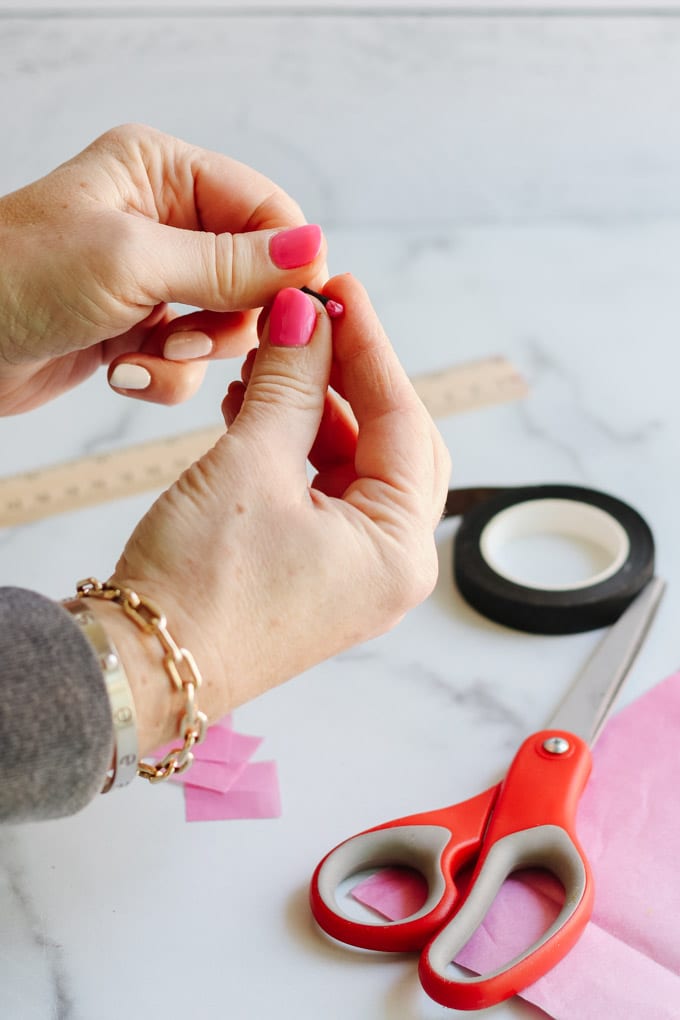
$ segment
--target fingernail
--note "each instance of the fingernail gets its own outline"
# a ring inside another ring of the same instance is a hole
[[[151,380],[151,376],[147,369],[139,365],[127,363],[121,363],[115,367],[109,379],[109,384],[116,389],[139,390],[146,389],[150,384]]]
[[[211,353],[213,346],[212,340],[205,334],[199,331],[177,331],[166,340],[163,350],[163,356],[168,360],[181,361],[204,357]]]
[[[298,289],[292,288],[286,288],[278,293],[272,305],[269,321],[269,339],[272,346],[295,347],[305,346],[310,341],[316,322],[316,311],[310,299]]]
[[[320,226],[312,224],[280,231],[271,238],[269,246],[270,257],[276,266],[281,269],[293,269],[307,264],[315,259],[321,249],[322,239],[322,232]]]

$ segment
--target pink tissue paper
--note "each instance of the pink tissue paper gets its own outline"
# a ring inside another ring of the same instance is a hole
[[[577,945],[558,965],[521,994],[556,1020],[680,1020],[680,798],[677,787],[680,770],[680,673],[672,676],[610,719],[593,751],[593,773],[579,806],[576,831],[595,873],[595,906],[593,916]],[[480,974],[498,968],[540,936],[556,915],[561,889],[547,876],[538,872],[507,880],[482,925],[457,958],[458,963]],[[390,919],[406,916],[423,901],[423,888],[409,876],[395,871],[376,886],[376,876],[356,887],[352,894]]]
[[[225,735],[229,738],[224,743],[223,757],[207,758],[202,744],[195,750],[195,761],[186,773],[173,777],[171,781],[181,783],[188,787],[198,787],[220,793],[225,793],[232,788],[248,765],[249,760],[262,743],[262,738],[239,733],[232,730]],[[217,754],[213,749],[211,754]],[[206,742],[211,734],[206,737]]]
[[[194,762],[186,772],[172,777],[170,781],[184,787],[185,803],[185,816],[187,821],[205,821],[280,817],[281,806],[277,770],[274,762],[250,762],[251,758],[262,742],[262,738],[237,732],[233,728],[229,715],[208,729],[205,740],[194,748]],[[158,749],[155,756],[159,759],[169,752],[174,745],[168,744]]]
[[[263,761],[249,764],[228,792],[224,794],[189,786],[185,786],[186,821],[204,821],[267,818],[280,817],[281,807],[276,765],[274,761]]]

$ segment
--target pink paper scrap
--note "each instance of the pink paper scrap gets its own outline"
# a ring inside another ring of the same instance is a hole
[[[233,729],[231,715],[209,728],[205,740],[194,748],[194,762],[186,772],[172,777],[170,781],[184,787],[185,799],[185,816],[187,821],[197,821],[279,817],[281,812],[280,792],[275,762],[250,763],[250,759],[262,743],[263,738],[238,732]],[[171,743],[157,749],[154,757],[159,760],[177,745]]]
[[[353,898],[374,910],[389,920],[403,919],[417,912],[427,899],[427,884],[423,876],[411,869],[387,867],[378,871],[354,887],[351,891]]]
[[[191,767],[185,772],[171,778],[172,782],[190,786],[196,786],[222,793],[226,793],[239,778],[251,758],[262,742],[263,738],[230,731],[225,734],[228,738],[223,747],[224,759],[219,758],[215,760],[207,759],[203,744],[197,746],[195,760]],[[215,754],[215,741],[212,742],[209,754]],[[209,742],[207,736],[204,744]]]
[[[185,785],[185,809],[187,821],[204,821],[275,818],[281,815],[281,803],[276,763],[272,760],[248,764],[234,784],[226,793],[219,793],[193,786]]]
[[[229,715],[209,727],[203,742],[195,747],[194,754],[196,760],[223,761],[227,760],[233,732],[232,727],[232,719]],[[150,757],[156,760],[160,760],[174,748],[179,746],[179,740],[162,745],[156,749]]]
[[[248,764],[248,760],[244,759],[240,761],[228,762],[216,762],[196,760],[186,772],[171,777],[170,782],[184,786],[194,786],[220,793],[226,793],[238,779]]]

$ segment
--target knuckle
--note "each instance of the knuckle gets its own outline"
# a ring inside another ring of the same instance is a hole
[[[290,196],[272,181],[260,175],[260,179],[263,185],[268,185],[267,192],[252,213],[246,225],[246,230],[262,230],[279,228],[283,225],[303,225],[306,221],[301,206]]]
[[[208,278],[212,280],[212,286],[217,300],[222,307],[231,306],[238,303],[236,261],[235,257],[234,238],[230,233],[220,234],[211,233],[202,235],[206,243],[206,264],[205,268]]]
[[[428,536],[413,544],[408,555],[403,558],[401,566],[399,592],[401,602],[402,612],[406,612],[422,602],[430,595],[436,583],[438,575],[438,558],[433,538],[428,528]]]
[[[140,124],[132,122],[127,122],[112,127],[99,136],[92,144],[93,148],[105,150],[114,154],[126,153],[142,144],[143,140],[152,133],[152,129],[146,128]]]
[[[422,602],[430,595],[436,583],[438,575],[438,558],[431,531],[428,538],[414,535],[411,540],[403,539],[391,547],[389,554],[384,554],[383,567],[379,574],[380,593],[374,604],[379,608],[383,630],[388,629],[400,620],[403,616]]]
[[[109,129],[100,136],[101,139],[111,142],[126,142],[138,138],[141,132],[141,125],[133,122],[126,122],[114,126]]]
[[[257,373],[252,376],[247,388],[246,397],[249,403],[281,404],[303,411],[317,411],[321,406],[323,397],[319,386],[310,379],[286,371],[283,365],[276,370],[268,369]]]

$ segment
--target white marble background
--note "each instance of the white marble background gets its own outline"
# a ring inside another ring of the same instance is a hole
[[[654,17],[600,9],[536,15],[457,9],[457,4],[324,6],[171,8],[170,4],[0,3],[0,192],[41,175],[117,122],[140,120],[250,162],[282,183],[328,232],[332,271],[353,270],[367,285],[408,370],[415,373],[500,352],[513,360],[531,384],[528,400],[440,423],[453,455],[455,484],[568,481],[598,486],[629,500],[647,516],[657,537],[659,570],[671,583],[656,628],[632,674],[626,701],[678,667],[680,548],[677,538],[680,212],[680,21],[671,2],[658,6]],[[497,778],[521,736],[542,724],[597,638],[523,636],[488,623],[466,608],[452,588],[449,567],[454,523],[440,527],[441,579],[432,597],[388,636],[331,661],[238,712],[238,727],[266,735],[261,755],[279,761],[285,814],[277,821],[185,825],[179,791],[135,787],[96,802],[74,819],[0,832],[0,1017],[4,1020],[131,1020],[190,1015],[212,1020],[425,1020],[458,1015],[433,1004],[418,988],[414,960],[365,957],[329,946],[315,933],[306,905],[306,886],[317,859],[340,839],[376,821],[469,796]],[[182,408],[164,409],[125,400],[109,392],[103,376],[25,418],[0,420],[0,474],[212,423],[235,364],[214,365],[201,394]],[[153,499],[151,494],[0,533],[1,579],[63,597],[82,575],[108,573],[133,523]],[[543,1015],[517,1001],[488,1012],[496,1020]]]

